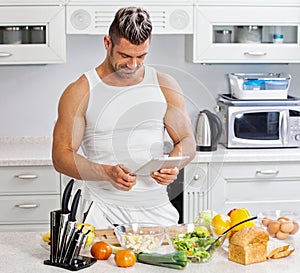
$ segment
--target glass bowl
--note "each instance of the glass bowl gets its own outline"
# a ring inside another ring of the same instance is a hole
[[[258,215],[258,224],[267,230],[271,238],[273,238],[281,240],[285,240],[290,238],[299,233],[299,229],[300,221],[300,212],[287,211],[281,210],[275,210],[273,211],[260,212]]]
[[[210,245],[215,241],[218,236],[212,234],[208,228],[204,226],[198,226],[191,223],[186,224],[181,224],[167,227],[166,230],[167,234],[167,238],[169,242],[175,250],[184,250],[187,255],[188,260],[192,262],[198,263],[202,263],[210,260],[220,248],[224,242],[227,236],[222,236],[211,248]]]
[[[141,223],[135,222],[137,223],[130,223],[117,226],[114,230],[116,236],[121,246],[124,248],[133,250],[136,253],[151,253],[156,251],[161,245],[165,237],[165,230],[164,226],[154,223],[145,223],[139,222]]]

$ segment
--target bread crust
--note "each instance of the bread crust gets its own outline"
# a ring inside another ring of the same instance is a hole
[[[267,257],[268,258],[270,258],[277,253],[279,253],[279,252],[288,250],[289,246],[288,243],[287,245],[283,245],[276,248],[270,251]]]
[[[248,227],[238,231],[233,235],[229,238],[228,259],[231,261],[245,265],[255,263],[262,262],[267,260],[267,246],[269,239],[269,235],[267,231],[260,227],[252,226],[253,227]]]
[[[230,237],[229,241],[230,243],[238,246],[245,247],[249,245],[250,244],[261,244],[259,243],[266,244],[269,240],[269,235],[267,231],[266,230],[260,227],[254,226],[252,227],[248,227],[241,230],[235,233]]]
[[[286,257],[290,255],[294,252],[295,249],[288,249],[290,250],[281,251],[277,253],[276,253],[270,258],[274,259],[277,259]]]
[[[267,257],[269,259],[277,259],[286,257],[290,255],[294,252],[295,249],[293,248],[289,248],[292,247],[288,244],[280,246],[276,248],[275,248],[271,251],[270,252]]]

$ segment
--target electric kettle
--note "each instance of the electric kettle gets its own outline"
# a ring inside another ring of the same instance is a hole
[[[196,137],[197,151],[213,151],[217,150],[217,146],[221,136],[222,130],[222,126],[220,118],[215,114],[211,112],[208,110],[204,110],[199,113],[196,126]]]

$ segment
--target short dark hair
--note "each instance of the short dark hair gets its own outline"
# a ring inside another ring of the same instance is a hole
[[[137,7],[125,7],[127,8],[122,8],[117,11],[115,15],[114,19],[109,29],[109,36],[111,37],[112,43],[118,43],[120,38],[124,38],[133,44],[138,45],[142,44],[149,38],[151,38],[152,26],[149,13],[145,9]]]

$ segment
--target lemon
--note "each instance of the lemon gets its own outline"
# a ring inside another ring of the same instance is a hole
[[[211,225],[212,225],[213,232],[218,235],[222,234],[223,232],[229,228],[230,228],[231,224],[231,220],[229,216],[228,215],[220,214],[216,214],[212,219]],[[227,236],[228,237],[230,236],[229,232]]]
[[[50,232],[45,233],[42,237],[42,240],[47,243],[49,243],[51,241],[50,238]]]
[[[210,233],[208,229],[204,226],[196,226],[194,230],[195,232],[199,233],[203,233],[208,236],[210,236]]]
[[[83,230],[82,230],[85,234],[88,230],[92,230],[90,231],[94,232],[95,228],[93,225],[86,223],[78,223],[77,225],[77,229],[81,229],[82,226],[84,226]]]
[[[82,232],[86,234],[87,232],[87,237],[86,246],[90,246],[93,242],[95,237],[94,229],[95,230],[94,226],[87,223],[80,223],[77,225],[77,229],[81,229],[82,225],[83,227]]]
[[[94,240],[95,236],[94,232],[89,232],[87,235],[86,247],[87,246],[93,245],[92,244]]]

